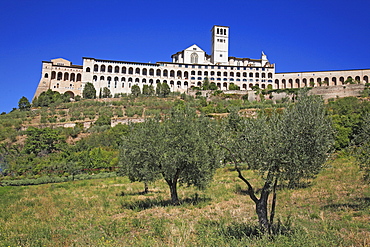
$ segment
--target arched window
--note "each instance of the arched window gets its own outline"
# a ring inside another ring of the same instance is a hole
[[[174,70],[171,70],[170,73],[170,77],[174,77],[175,75],[175,74]]]
[[[230,77],[234,77],[234,72],[230,72]]]
[[[140,82],[138,77],[137,79],[136,77],[135,82],[138,83]]]
[[[58,72],[57,76],[57,80],[62,80],[63,75],[62,72]]]
[[[305,78],[301,81],[303,82],[303,86],[306,87],[307,87],[307,79]]]
[[[100,81],[104,81],[105,77],[104,79],[104,76],[101,76],[100,79]]]
[[[275,88],[277,89],[281,88],[279,86],[279,81],[277,78],[275,81]]]
[[[189,75],[190,74],[186,71],[185,73],[184,71],[184,78],[187,79],[188,79]]]
[[[336,77],[332,77],[332,85],[335,85],[336,87],[337,83],[337,78]]]
[[[76,74],[72,73],[71,72],[70,81],[74,82],[75,80],[75,75]]]
[[[295,88],[300,88],[300,81],[301,80],[297,79],[295,81]]]
[[[180,78],[182,77],[182,72],[181,71],[177,71],[177,77]]]
[[[121,81],[121,82],[125,82],[126,81],[124,76],[123,78],[122,76]]]
[[[195,71],[191,71],[191,75],[195,75]]]
[[[194,63],[192,64],[196,63],[195,64],[198,63],[198,55],[196,53],[192,53],[191,56],[191,63]]]
[[[149,71],[149,75],[152,76],[154,76],[154,69],[150,69]]]
[[[115,66],[114,72],[117,73],[119,73],[119,66]]]
[[[86,72],[90,72],[90,67],[87,67],[86,70]]]
[[[146,78],[142,79],[142,83],[146,83],[146,79],[144,79]]]
[[[95,64],[94,67],[94,72],[98,72],[98,65]]]
[[[140,74],[140,68],[136,68],[135,70],[135,74]]]
[[[215,75],[215,72],[213,71],[211,71],[210,75],[213,76]]]
[[[217,72],[217,76],[221,76],[221,72]]]
[[[128,71],[129,74],[133,74],[133,68],[131,66]]]
[[[77,76],[77,81],[81,81],[81,74],[78,73]]]
[[[93,81],[97,81],[97,76],[95,74],[93,77]]]
[[[52,71],[51,75],[51,79],[55,79],[56,77],[56,72],[54,71]]]
[[[367,75],[363,77],[364,82],[367,83],[368,83],[368,76]]]
[[[253,73],[251,73],[253,72],[249,73],[249,77],[253,77]]]
[[[101,65],[100,70],[100,72],[105,72],[105,67],[106,69],[105,65]]]
[[[356,83],[360,83],[361,81],[359,76],[356,76],[355,79]]]
[[[168,71],[166,70],[163,71],[163,76],[166,77],[168,77]]]
[[[156,76],[161,76],[161,71],[162,70],[158,69],[156,71]]]
[[[204,71],[204,76],[208,76],[208,71]]]
[[[142,71],[142,75],[147,75],[147,69],[145,67]]]
[[[227,72],[224,72],[223,75],[225,77],[229,76],[228,75]]]
[[[202,71],[198,71],[198,75],[202,75]]]
[[[132,82],[133,81],[131,77],[129,79],[128,77],[128,82]]]
[[[121,72],[122,74],[126,74],[126,67],[122,67]]]
[[[257,71],[255,74],[256,79],[257,78],[259,78],[259,73]]]
[[[340,77],[339,80],[343,86],[344,83],[344,77]]]
[[[261,78],[266,78],[265,73],[261,73]]]
[[[70,80],[69,79],[69,75],[66,71],[64,74],[64,81]]]
[[[48,78],[48,73],[45,73],[44,78]]]
[[[272,73],[268,73],[268,78],[272,78]]]
[[[108,72],[111,73],[112,73],[112,66],[109,65],[108,68]]]
[[[247,73],[245,72],[243,72],[243,77],[247,77]]]
[[[240,75],[240,72],[237,72],[236,75],[236,77],[240,77],[241,73]]]

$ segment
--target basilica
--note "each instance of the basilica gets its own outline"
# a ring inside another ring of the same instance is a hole
[[[195,44],[172,55],[172,62],[141,63],[124,61],[106,60],[88,57],[82,57],[83,65],[74,65],[68,60],[60,58],[42,62],[42,75],[34,97],[38,97],[41,93],[49,89],[63,93],[69,93],[72,97],[81,95],[85,84],[89,82],[93,84],[98,94],[101,88],[107,87],[113,96],[121,94],[130,94],[132,85],[137,85],[142,89],[143,85],[153,85],[155,88],[157,83],[167,83],[173,92],[185,92],[194,87],[200,87],[206,78],[211,82],[215,83],[220,90],[228,90],[231,83],[238,86],[242,90],[252,90],[253,85],[263,89],[268,88],[277,89],[342,85],[348,82],[348,78],[357,83],[369,83],[370,69],[323,71],[275,73],[275,64],[269,62],[266,55],[262,51],[260,59],[229,57],[229,26],[214,26],[211,31],[212,36],[211,55],[207,53]]]

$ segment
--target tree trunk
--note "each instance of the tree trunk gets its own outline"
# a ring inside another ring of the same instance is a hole
[[[262,232],[266,233],[266,232],[270,233],[270,223],[268,218],[267,201],[269,194],[269,192],[267,191],[263,191],[262,190],[260,199],[256,202],[256,212],[258,216],[259,225],[260,225]]]
[[[149,190],[148,189],[148,183],[146,182],[144,182],[144,194],[147,194]]]
[[[173,205],[179,205],[179,201],[177,191],[177,184],[175,181],[174,184],[173,182],[171,186],[170,184],[171,201]]]

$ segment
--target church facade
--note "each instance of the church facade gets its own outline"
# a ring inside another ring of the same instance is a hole
[[[268,88],[276,89],[330,85],[343,85],[350,77],[358,83],[369,83],[370,69],[354,70],[328,71],[304,72],[275,73],[275,64],[271,64],[262,51],[260,59],[229,57],[229,26],[214,26],[211,31],[212,35],[211,55],[207,53],[195,44],[172,55],[172,62],[142,63],[123,61],[105,60],[87,57],[83,57],[83,65],[74,65],[68,60],[60,58],[42,62],[42,75],[34,97],[38,97],[43,92],[49,89],[63,93],[68,93],[72,96],[81,95],[85,84],[89,82],[93,84],[98,94],[100,90],[106,87],[110,90],[112,95],[125,94],[130,94],[132,85],[137,85],[142,89],[144,85],[153,85],[155,88],[157,83],[168,83],[172,92],[186,92],[193,87],[200,87],[205,79],[215,83],[220,90],[228,90],[231,83],[239,86],[241,90],[251,90],[253,86],[258,86],[263,89]]]

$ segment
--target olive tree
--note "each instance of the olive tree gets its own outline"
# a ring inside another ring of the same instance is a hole
[[[213,134],[211,126],[212,122],[205,118],[197,116],[194,111],[186,107],[181,107],[172,110],[171,115],[162,120],[158,119],[150,119],[141,124],[135,126],[128,135],[123,137],[123,141],[120,156],[120,162],[123,174],[126,174],[133,181],[150,182],[162,177],[169,186],[172,204],[179,204],[177,189],[178,184],[194,185],[199,188],[204,188],[213,176],[215,170],[220,163],[219,152],[213,140]]]
[[[286,183],[290,185],[295,185],[303,178],[312,178],[321,170],[333,143],[333,132],[331,124],[326,115],[322,99],[314,96],[300,95],[298,102],[285,109],[282,114],[273,114],[256,118],[243,119],[232,114],[226,125],[229,127],[228,137],[221,145],[229,151],[230,157],[233,161],[239,178],[246,184],[249,197],[252,199],[256,206],[256,211],[261,229],[265,232],[271,232],[275,212],[276,198],[277,197],[276,190],[277,186]],[[263,185],[259,196],[248,178],[243,175],[240,165],[242,163],[246,164],[247,168],[253,170],[258,171],[263,179]],[[268,199],[272,194],[270,218],[268,214]]]
[[[360,166],[360,168],[364,173],[364,179],[369,182],[370,182],[370,113],[366,113],[363,117],[360,126],[359,130],[359,134],[355,136],[354,140],[355,148],[355,154],[356,160]]]

